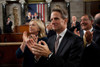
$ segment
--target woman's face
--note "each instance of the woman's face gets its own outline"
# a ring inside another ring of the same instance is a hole
[[[36,22],[33,21],[29,23],[29,32],[33,34],[34,34],[39,32],[39,28]]]

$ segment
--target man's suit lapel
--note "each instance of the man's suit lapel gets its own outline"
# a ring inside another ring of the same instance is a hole
[[[83,30],[80,30],[80,36],[82,39],[84,34]]]
[[[49,48],[52,52],[55,52],[55,45],[56,35],[53,35],[55,36],[51,38],[50,41],[51,45],[50,43]]]
[[[59,47],[57,52],[56,55],[59,55],[62,51],[63,50],[64,50],[65,45],[67,50],[68,47],[69,48],[70,45],[68,45],[68,41],[71,33],[70,33],[68,29],[62,40]]]

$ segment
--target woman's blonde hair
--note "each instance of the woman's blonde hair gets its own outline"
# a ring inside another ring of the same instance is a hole
[[[39,30],[38,36],[39,38],[46,37],[45,27],[42,21],[37,19],[32,20],[29,22],[31,22],[35,21],[33,22],[37,23],[38,26],[40,31]]]

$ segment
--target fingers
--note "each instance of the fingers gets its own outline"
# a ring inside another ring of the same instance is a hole
[[[91,31],[86,31],[85,35],[86,39],[86,40],[89,44],[92,40],[93,38],[93,33],[89,32]]]
[[[40,44],[36,44],[33,46],[31,47],[34,48],[38,50],[42,50],[40,51],[44,50],[44,46]]]
[[[76,28],[75,27],[74,34],[75,34],[79,36],[80,36],[80,32],[76,30],[78,29]]]
[[[23,36],[27,37],[27,32],[25,30],[23,33]]]
[[[31,48],[33,54],[37,55],[41,55],[41,50],[35,49],[36,48]]]
[[[77,28],[75,28],[75,31],[77,31]]]
[[[38,36],[31,34],[30,37],[31,38],[36,42],[38,41]]]
[[[23,41],[25,41],[25,43],[28,39],[27,32],[25,30],[23,33]]]
[[[30,49],[30,47],[38,50],[43,50],[43,45],[39,44],[36,43],[36,41],[35,43],[33,39],[31,39],[27,41],[27,45]]]
[[[41,44],[43,43],[43,45],[47,45],[45,41],[42,40],[38,42]]]

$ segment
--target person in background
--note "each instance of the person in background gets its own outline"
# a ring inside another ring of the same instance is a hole
[[[100,67],[100,62],[99,64],[100,58],[100,13],[99,13],[95,15],[94,20],[94,28],[93,33],[88,30],[86,31],[85,35],[85,39],[87,43],[87,46],[85,46],[84,52],[82,56],[81,65],[81,67]]]
[[[68,29],[73,32],[74,32],[74,31],[76,28],[78,32],[79,31],[81,27],[80,26],[80,22],[78,22],[76,16],[72,16],[72,19],[71,28]]]
[[[10,17],[8,17],[7,20],[5,27],[5,33],[12,33],[13,32],[12,27],[13,22],[10,20]]]
[[[81,66],[79,67],[100,67],[100,62],[99,64],[100,58],[100,49],[97,44],[93,41],[93,33],[92,33],[88,30],[87,32],[86,30],[85,36],[87,44],[87,47],[86,45],[82,56],[81,62]]]
[[[32,17],[31,12],[28,12],[28,17],[27,15],[25,19],[25,23],[27,26],[32,19]]]
[[[94,20],[94,29],[93,36],[93,40],[100,48],[100,13],[99,13],[95,15]]]
[[[35,12],[33,16],[33,19],[39,19],[39,17],[36,12]]]
[[[48,38],[51,37],[51,36],[56,34],[57,33],[53,30],[52,25],[52,23],[49,23],[46,28],[47,36]]]
[[[93,32],[93,21],[94,21],[92,16],[87,14],[84,14],[81,18],[81,23],[80,21],[81,29],[80,31],[77,31],[75,28],[74,33],[82,38],[84,42],[84,46],[86,46],[86,43],[87,45],[85,38],[86,40],[84,33],[85,35],[86,31],[90,30],[88,31]]]
[[[81,56],[83,51],[83,43],[82,39],[78,36],[74,34],[67,29],[67,25],[66,25],[68,21],[67,11],[63,10],[65,9],[60,8],[56,8],[52,10],[51,14],[51,18],[50,18],[52,25],[53,29],[56,33],[56,35],[54,35],[49,38],[47,43],[43,41],[39,41],[39,44],[37,44],[32,40],[29,39],[27,42],[27,45],[30,50],[31,50],[34,55],[37,55],[42,57],[38,58],[37,65],[39,67],[39,66],[48,67],[78,67],[80,63]],[[42,44],[44,45],[41,45]]]
[[[20,47],[17,49],[16,54],[17,58],[24,58],[23,63],[23,67],[36,67],[35,63],[36,61],[36,59],[34,58],[39,57],[33,54],[32,53],[29,49],[26,44],[27,44],[27,40],[30,39],[35,40],[33,41],[37,42],[41,40],[45,41],[46,42],[47,42],[47,38],[45,32],[45,27],[43,23],[41,22],[43,21],[37,20],[31,20],[29,23],[29,33],[32,34],[28,36],[26,31],[25,33],[24,31],[23,36],[23,41]],[[36,40],[34,39],[39,38]],[[27,38],[27,39],[26,40],[26,38]]]

